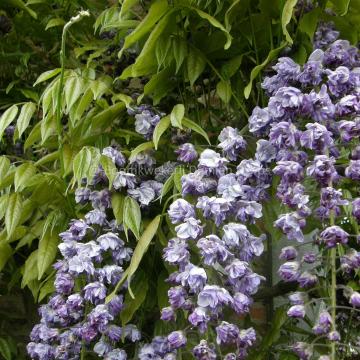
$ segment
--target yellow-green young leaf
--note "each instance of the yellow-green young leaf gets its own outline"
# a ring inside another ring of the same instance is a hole
[[[133,282],[132,291],[134,296],[134,300],[129,293],[126,294],[124,304],[125,305],[124,309],[121,313],[121,318],[123,326],[127,324],[133,317],[135,313],[139,308],[144,301],[148,290],[148,286],[149,282],[147,278],[146,279],[146,275],[143,271],[139,271],[135,278]]]
[[[7,174],[2,178],[0,178],[0,190],[2,190],[6,188],[7,187],[12,185],[14,179],[15,171],[14,169],[10,169]]]
[[[294,8],[297,4],[297,0],[286,0],[286,2],[283,8],[281,21],[283,33],[284,34],[287,41],[292,45],[293,41],[287,29],[287,25],[290,23],[292,16]]]
[[[66,81],[64,88],[65,101],[67,106],[67,112],[69,113],[73,105],[78,99],[83,91],[83,83],[81,79],[73,73]]]
[[[171,113],[170,117],[171,121],[171,125],[178,128],[182,129],[182,121],[184,117],[185,113],[185,108],[183,104],[178,104],[176,105],[175,105]]]
[[[43,145],[47,139],[51,136],[55,134],[57,129],[56,128],[56,119],[54,115],[52,115],[48,114],[46,117],[41,120],[40,125],[41,123],[41,129],[40,127],[41,133],[41,138]]]
[[[167,0],[155,0],[151,6],[147,14],[141,22],[125,39],[123,47],[119,53],[120,58],[123,52],[123,51],[131,46],[139,40],[145,35],[152,30],[153,30],[154,26],[163,15],[164,15],[168,8],[168,4]]]
[[[5,156],[0,156],[0,177],[1,179],[6,176],[10,167],[10,160]]]
[[[154,143],[151,141],[147,142],[146,142],[139,145],[133,150],[132,151],[129,158],[129,161],[132,162],[138,154],[144,151],[154,148]]]
[[[197,124],[191,120],[187,118],[184,118],[182,122],[182,125],[185,127],[190,129],[203,136],[209,144],[211,144],[208,136],[206,132]]]
[[[33,115],[34,114],[36,109],[36,105],[32,102],[27,102],[22,106],[20,114],[17,121],[17,138],[20,138],[21,136],[27,128]]]
[[[38,258],[38,250],[34,250],[28,257],[22,270],[23,278],[22,276],[21,288],[23,288],[27,285],[33,280],[37,280],[38,276],[38,268],[37,264]]]
[[[60,18],[54,18],[50,20],[47,24],[45,28],[45,30],[49,30],[48,29],[53,27],[60,26],[64,25],[65,23],[64,19]]]
[[[24,145],[24,149],[26,150],[36,142],[41,139],[41,122],[38,122],[32,129],[29,135],[25,141]]]
[[[191,50],[188,55],[187,60],[187,70],[188,76],[191,86],[193,86],[195,82],[204,70],[205,68],[206,62],[202,54],[197,51],[193,50]]]
[[[123,194],[117,193],[113,193],[111,197],[111,202],[113,211],[117,224],[120,225],[123,221],[124,205],[125,201],[125,197]]]
[[[41,166],[50,162],[53,162],[58,159],[59,155],[59,151],[57,150],[53,152],[46,155],[40,159],[34,164],[37,166]]]
[[[12,5],[22,10],[26,11],[29,15],[35,19],[37,19],[37,13],[28,6],[28,4],[26,4],[21,0],[8,0],[11,4]]]
[[[76,109],[75,116],[73,123],[81,118],[86,110],[89,106],[93,100],[93,93],[91,89],[89,87],[84,93],[80,99]]]
[[[230,102],[232,93],[231,90],[231,85],[229,81],[220,81],[217,85],[216,90],[217,94],[222,101],[227,104],[228,103]]]
[[[154,130],[153,137],[153,141],[155,149],[157,150],[159,141],[163,133],[167,130],[170,125],[170,116],[168,115],[164,117],[163,117],[156,126]]]
[[[163,186],[162,189],[160,196],[160,202],[161,202],[163,197],[169,192],[174,183],[174,176],[176,169],[174,171],[166,181]]]
[[[38,84],[48,80],[59,74],[61,71],[60,67],[55,69],[51,70],[45,72],[40,75],[36,81],[33,86],[35,86]]]
[[[54,282],[54,277],[50,277],[50,279],[49,279],[41,286],[39,295],[38,300],[38,302],[40,302],[48,295],[54,292],[55,291]]]
[[[21,217],[22,207],[23,209],[22,200],[20,194],[16,193],[14,193],[9,196],[7,204],[7,207],[5,215],[5,227],[9,238],[12,235],[15,229],[19,223]]]
[[[185,41],[181,39],[177,39],[175,38],[173,42],[173,51],[176,64],[176,72],[177,74],[183,62],[187,55],[188,50],[186,41]]]
[[[112,159],[107,156],[103,155],[101,155],[100,159],[100,163],[103,168],[106,175],[109,181],[109,189],[111,189],[114,180],[117,172],[117,169]]]
[[[9,195],[9,194],[6,193],[0,197],[0,221],[5,215],[5,214],[7,207],[7,203]]]
[[[129,11],[139,0],[124,0],[121,5],[120,16],[120,18],[123,18]]]
[[[341,16],[343,16],[347,14],[351,0],[330,0],[330,2],[334,4],[336,13]],[[358,4],[352,3],[354,4],[353,7],[355,10],[355,6],[359,7],[359,2],[356,3]]]
[[[87,182],[91,181],[98,167],[101,155],[99,149],[94,147],[87,146],[82,148],[80,152],[74,157],[73,165],[74,179],[80,184],[82,179],[86,178]]]
[[[71,148],[69,144],[64,144],[62,148],[62,154],[61,154],[63,161],[64,172],[64,176],[68,174],[72,171],[72,162],[74,154],[74,152],[72,148]]]
[[[140,207],[136,200],[131,197],[127,196],[125,199],[124,205],[123,220],[124,225],[126,229],[130,229],[137,239],[139,238],[140,234],[141,216],[141,212]]]
[[[132,277],[135,273],[138,267],[152,240],[155,235],[160,223],[161,218],[160,214],[152,220],[146,228],[139,240],[136,246],[131,259],[130,264],[127,270],[127,275],[129,283],[129,291],[133,298],[134,297],[131,291],[130,286],[130,281]]]
[[[2,271],[8,260],[11,257],[12,253],[12,249],[10,245],[6,243],[2,242],[0,244],[0,271]]]
[[[224,79],[230,79],[238,70],[242,62],[243,56],[243,54],[242,54],[232,58],[226,62],[221,66],[221,75],[222,75]]]
[[[226,38],[226,42],[224,46],[224,49],[228,49],[230,47],[232,40],[232,38],[230,34],[226,28],[217,20],[215,18],[199,9],[192,7],[191,7],[200,17],[206,20],[213,26],[219,29],[225,34]]]
[[[24,163],[16,168],[15,176],[14,181],[15,191],[20,191],[25,188],[28,181],[30,181],[33,176],[36,172],[36,168],[32,163],[28,162]]]
[[[4,229],[1,233],[1,239],[3,239],[8,243],[14,242],[19,240],[29,233],[29,228],[26,226],[21,225],[17,227],[10,238],[7,238],[6,232]]]
[[[43,235],[39,242],[37,267],[38,269],[38,280],[40,280],[44,274],[52,264],[55,259],[57,253],[58,237],[56,231],[51,231],[49,228]]]
[[[174,184],[178,192],[181,193],[182,189],[181,179],[182,177],[185,173],[185,169],[182,167],[180,166],[176,168],[174,172]]]
[[[110,89],[112,83],[112,79],[111,78],[107,76],[104,76],[94,81],[92,81],[90,87],[92,91],[94,96],[93,99],[95,100],[100,98],[106,91]]]
[[[102,111],[96,115],[91,119],[91,124],[92,128],[96,130],[100,128],[105,128],[109,126],[113,120],[117,119],[119,116],[126,108],[125,104],[121,102],[119,102],[115,104]]]
[[[15,118],[18,112],[18,107],[15,105],[13,105],[5,111],[0,118],[0,142],[2,138],[5,130]]]
[[[259,74],[262,69],[274,58],[278,55],[278,54],[286,45],[286,43],[284,43],[279,47],[270,51],[266,59],[260,64],[254,67],[251,72],[250,76],[250,80],[244,90],[244,95],[246,99],[248,99],[250,95],[252,88],[252,84],[255,79]]]

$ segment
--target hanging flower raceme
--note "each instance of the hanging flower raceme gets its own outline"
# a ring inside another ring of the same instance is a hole
[[[125,236],[123,227],[116,224],[115,220],[111,220],[111,193],[104,170],[99,166],[91,186],[77,189],[75,195],[76,202],[82,205],[90,204],[92,209],[85,214],[84,218],[71,221],[68,229],[59,235],[62,240],[58,247],[63,258],[54,265],[56,272],[54,284],[55,292],[46,305],[42,305],[39,310],[41,318],[40,323],[33,328],[30,336],[31,340],[27,347],[30,358],[39,360],[62,359],[80,359],[80,353],[92,352],[107,360],[126,359],[126,352],[119,348],[120,341],[133,342],[140,340],[140,333],[134,324],[119,326],[118,321],[119,315],[124,307],[124,292],[126,292],[126,283],[119,293],[106,302],[106,298],[113,290],[124,274],[124,270],[131,258],[133,249],[125,245]],[[163,183],[153,180],[142,180],[142,176],[125,167],[126,159],[116,147],[107,147],[101,153],[112,160],[118,171],[114,176],[113,191],[122,191],[137,200],[141,206],[145,206],[159,196]],[[137,166],[145,166],[139,162]]]
[[[281,58],[273,68],[277,74],[265,79],[262,85],[270,97],[267,108],[256,107],[249,119],[249,129],[253,134],[264,137],[257,142],[257,158],[272,169],[273,174],[278,176],[277,197],[290,210],[278,216],[275,226],[282,230],[289,241],[303,242],[305,238],[304,232],[308,217],[312,214],[316,216],[322,229],[315,238],[321,252],[340,249],[339,254],[344,253],[340,260],[341,268],[348,272],[359,268],[358,255],[356,250],[349,248],[350,242],[348,232],[343,229],[341,219],[345,215],[344,207],[350,205],[340,186],[350,181],[356,182],[360,180],[360,163],[357,154],[357,142],[359,135],[360,95],[359,91],[360,77],[359,65],[360,61],[359,51],[344,40],[336,40],[339,33],[333,30],[328,31],[328,25],[321,24],[315,36],[315,50],[302,67],[289,58]],[[287,246],[281,250],[280,259],[287,261],[279,267],[279,276],[285,281],[296,281],[302,289],[317,285],[319,276],[324,277],[323,273],[316,271],[322,257],[312,253],[304,254],[302,260],[298,259],[298,251],[292,246]],[[326,299],[330,310],[322,312],[313,329],[314,334],[327,336],[330,342],[338,342],[341,336],[336,330],[334,302]],[[307,305],[297,292],[289,298],[293,305],[288,312],[289,317],[301,319],[305,317]],[[299,342],[294,346],[294,350],[301,359],[310,359],[313,353],[312,346]],[[359,221],[359,199],[352,199],[352,216]],[[355,147],[352,158],[344,167],[344,152],[350,147]],[[336,284],[333,276],[329,286],[333,290],[329,295],[330,299],[336,297]],[[351,292],[350,304],[358,306],[356,292]],[[335,272],[336,256],[332,253],[332,271]],[[322,281],[328,281],[326,276]]]
[[[226,359],[245,358],[249,348],[257,341],[255,331],[251,328],[243,329],[224,317],[224,310],[227,309],[241,315],[248,313],[252,304],[252,298],[264,278],[253,271],[250,264],[253,259],[261,255],[264,249],[262,236],[254,236],[245,224],[254,222],[263,215],[261,203],[267,196],[266,190],[271,182],[270,172],[264,168],[259,160],[244,160],[239,163],[234,173],[230,171],[246,144],[236,128],[227,127],[219,135],[221,154],[208,148],[200,154],[197,170],[181,177],[183,198],[175,200],[169,207],[168,216],[175,229],[176,237],[170,239],[163,253],[164,260],[177,269],[168,279],[171,286],[168,292],[169,306],[162,309],[161,320],[173,322],[184,311],[187,315],[189,326],[185,329],[175,331],[167,336],[154,338],[151,343],[144,345],[139,355],[139,359],[159,358],[170,359],[175,358],[177,350],[186,345],[190,329],[196,329],[200,335],[207,331],[213,332],[218,347],[225,347],[234,351],[225,355]],[[196,359],[215,359],[218,353],[216,345],[198,337],[199,344],[191,350]],[[188,143],[181,151],[192,151],[192,147]],[[186,156],[179,151],[182,157]]]

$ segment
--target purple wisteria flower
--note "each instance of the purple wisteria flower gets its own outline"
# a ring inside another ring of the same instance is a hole
[[[345,244],[348,242],[348,238],[349,234],[342,229],[341,227],[335,225],[327,228],[323,231],[321,233],[319,237],[321,243],[325,244],[326,247],[329,248],[335,247],[338,244]]]
[[[222,158],[219,154],[212,150],[209,149],[205,149],[200,155],[198,169],[202,171],[207,175],[214,175],[218,177],[219,177],[225,173],[227,168],[226,165],[229,161],[225,158]]]
[[[294,305],[287,311],[287,315],[290,317],[295,318],[304,318],[305,316],[305,307],[302,305]]]
[[[222,149],[225,157],[232,161],[236,160],[240,152],[246,148],[246,142],[240,134],[239,136],[239,131],[236,129],[228,126],[223,129],[220,134],[218,138],[219,142],[218,147]]]
[[[300,265],[299,262],[295,261],[290,261],[281,265],[278,271],[279,276],[285,281],[289,282],[290,281],[296,281],[300,275],[299,272]]]
[[[198,155],[197,151],[195,149],[194,145],[190,143],[185,143],[181,145],[180,145],[176,151],[174,152],[178,155],[177,160],[180,161],[187,163],[189,163],[197,159]]]

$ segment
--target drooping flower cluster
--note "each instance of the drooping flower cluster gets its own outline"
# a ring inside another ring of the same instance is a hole
[[[103,169],[99,167],[89,187],[77,189],[75,194],[76,202],[90,209],[83,218],[71,221],[68,229],[59,235],[62,240],[58,247],[63,258],[54,265],[56,272],[54,284],[55,292],[46,305],[42,305],[39,310],[41,322],[33,328],[30,336],[31,340],[27,347],[30,358],[39,360],[62,359],[80,359],[80,352],[95,352],[99,357],[109,360],[127,358],[126,352],[118,347],[120,340],[135,342],[140,340],[140,333],[134,324],[119,326],[118,317],[124,306],[122,293],[117,294],[106,302],[106,297],[110,295],[123,275],[124,268],[131,258],[133,249],[125,245],[123,227],[117,225],[111,213],[111,192],[108,188],[108,182]],[[113,191],[121,191],[137,200],[141,206],[146,206],[159,195],[163,184],[154,180],[143,180],[141,175],[125,171],[126,158],[117,148],[109,146],[103,149],[102,154],[110,158],[117,168],[113,183]],[[126,291],[126,283],[122,288],[122,292]]]
[[[329,25],[321,24],[315,35],[315,50],[302,67],[289,58],[281,58],[273,68],[277,74],[265,79],[262,85],[269,96],[268,106],[264,108],[256,107],[249,119],[250,132],[262,137],[257,144],[257,158],[272,168],[273,174],[278,176],[277,197],[290,211],[279,215],[274,225],[282,231],[289,241],[303,242],[305,237],[303,232],[309,216],[315,216],[324,228],[316,237],[316,242],[322,250],[340,247],[345,254],[340,259],[343,268],[348,272],[359,268],[358,253],[353,249],[346,250],[350,235],[341,227],[341,216],[344,216],[344,206],[349,205],[349,200],[344,198],[343,192],[340,187],[346,177],[356,182],[360,179],[360,163],[355,151],[348,164],[344,166],[344,161],[337,162],[339,158],[349,147],[356,146],[359,135],[360,98],[360,59],[359,50],[351,46],[347,40],[337,40],[338,32],[328,29]],[[306,253],[300,261],[295,247],[288,246],[280,253],[280,259],[285,260],[279,269],[279,275],[285,281],[297,281],[301,289],[317,285],[319,275],[316,270],[321,258],[314,253]],[[332,342],[339,341],[340,335],[336,330],[335,319],[325,310],[313,328],[314,334],[326,336]],[[292,306],[288,312],[289,317],[304,319],[306,311],[306,303],[299,293],[295,293],[290,299]],[[310,359],[313,353],[312,347],[304,343],[297,343],[293,348],[301,359]],[[358,220],[358,199],[353,199],[353,216]],[[357,297],[357,293],[351,291],[350,303],[355,306]],[[302,270],[304,264],[308,265]]]
[[[174,201],[168,211],[169,219],[175,227],[176,237],[170,239],[163,255],[165,261],[176,267],[177,271],[171,274],[168,280],[171,286],[168,292],[169,306],[161,310],[161,320],[173,322],[182,310],[186,310],[191,328],[196,328],[201,336],[209,327],[215,331],[217,344],[233,351],[225,355],[226,359],[245,358],[249,348],[256,340],[255,331],[251,328],[241,330],[238,325],[224,319],[224,310],[229,309],[240,315],[248,313],[252,304],[252,296],[257,290],[263,278],[251,269],[250,262],[264,251],[263,236],[255,236],[249,230],[245,223],[252,223],[262,216],[262,208],[261,201],[267,198],[266,190],[271,182],[270,172],[256,159],[243,160],[238,164],[236,172],[230,172],[230,168],[247,145],[237,129],[227,127],[220,133],[218,146],[222,151],[223,155],[211,149],[206,149],[200,154],[197,171],[182,176],[182,198]],[[175,332],[166,337],[156,338],[149,344],[145,345],[138,356],[142,360],[153,358],[175,358],[177,349],[186,343],[187,332],[183,329]],[[200,338],[200,343],[192,349],[195,359],[215,359],[217,355],[216,346]],[[200,259],[194,264],[193,255]]]

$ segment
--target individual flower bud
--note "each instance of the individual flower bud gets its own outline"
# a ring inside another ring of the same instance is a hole
[[[334,341],[335,342],[340,341],[341,337],[338,331],[332,331],[327,335],[329,336],[327,336],[330,341]]]
[[[302,305],[294,305],[288,310],[287,314],[289,317],[296,318],[304,318],[305,316],[305,307]]]
[[[185,336],[183,332],[181,331],[174,331],[167,336],[171,351],[179,348],[185,346],[187,341]]]
[[[348,238],[349,234],[343,230],[343,229],[338,226],[334,225],[327,228],[323,231],[321,232],[320,237],[320,243],[324,243],[327,248],[332,248],[336,246],[338,244],[345,244],[348,242]]]
[[[350,301],[349,301],[352,306],[356,307],[360,307],[360,293],[356,291],[353,291],[350,297]]]
[[[187,163],[189,163],[193,161],[198,157],[198,153],[197,153],[193,144],[189,143],[185,143],[181,145],[180,145],[176,151],[175,149],[175,153],[178,155],[177,160],[180,161]]]
[[[300,265],[299,262],[295,261],[290,261],[281,265],[278,271],[279,275],[283,280],[288,282],[291,281],[295,281],[298,279],[299,275],[299,269]]]
[[[316,253],[312,252],[306,252],[303,256],[303,260],[305,263],[312,264],[316,261],[317,257]]]
[[[286,260],[284,261],[294,260],[297,256],[298,254],[296,249],[292,246],[288,246],[283,248],[282,247],[279,257],[280,260]]]

